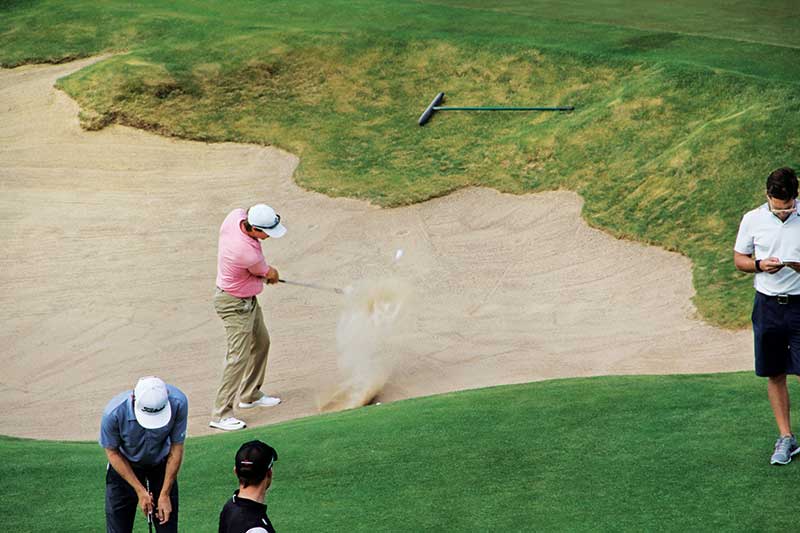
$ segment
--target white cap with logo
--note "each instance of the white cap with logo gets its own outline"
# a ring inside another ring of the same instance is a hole
[[[157,429],[163,427],[169,422],[171,415],[171,408],[168,398],[168,393],[166,385],[164,381],[154,376],[147,376],[139,379],[134,391],[134,411],[136,419],[141,426],[147,429]]]
[[[259,204],[249,207],[247,221],[252,227],[265,233],[273,238],[279,238],[283,236],[287,230],[280,222],[281,216],[276,213],[272,207],[264,204]]]

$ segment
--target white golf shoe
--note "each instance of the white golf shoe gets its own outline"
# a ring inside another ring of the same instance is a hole
[[[265,395],[259,399],[253,402],[240,402],[237,406],[242,409],[247,409],[255,407],[273,407],[281,403],[280,398],[267,396]]]
[[[210,427],[226,431],[233,431],[243,429],[246,427],[246,423],[236,418],[232,417],[228,417],[217,421],[212,420],[209,424]]]

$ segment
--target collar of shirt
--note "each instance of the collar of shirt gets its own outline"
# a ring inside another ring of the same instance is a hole
[[[260,240],[245,233],[241,226],[241,222],[247,222],[247,216],[246,211],[243,216],[237,221],[238,233],[241,238],[252,245],[253,243],[257,244],[260,251],[261,247]]]
[[[243,497],[239,497],[239,490],[237,489],[232,497],[233,502],[238,505],[244,507],[259,511],[265,515],[267,510],[267,505]]]
[[[132,421],[136,419],[134,411],[133,398],[132,392],[126,400],[126,413],[128,421]]]

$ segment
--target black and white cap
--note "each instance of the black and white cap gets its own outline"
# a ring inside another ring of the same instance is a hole
[[[236,454],[235,463],[236,474],[241,477],[256,480],[262,480],[278,458],[276,450],[264,442],[258,440],[254,440],[245,443],[240,447]]]

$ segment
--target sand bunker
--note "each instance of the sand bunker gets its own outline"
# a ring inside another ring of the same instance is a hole
[[[280,150],[244,145],[183,142],[117,126],[93,133],[79,129],[76,104],[53,87],[55,80],[90,63],[83,62],[0,70],[0,269],[0,296],[5,313],[0,332],[0,434],[58,439],[96,439],[102,406],[116,393],[132,386],[140,375],[155,373],[184,390],[190,398],[190,435],[205,434],[225,351],[224,330],[212,307],[218,226],[230,209],[264,200],[277,207],[290,233],[263,246],[268,259],[287,278],[344,288],[361,280],[393,278],[411,287],[416,299],[406,324],[387,344],[370,343],[382,402],[468,388],[562,377],[611,374],[709,372],[752,368],[751,332],[727,332],[694,319],[690,265],[686,258],[656,248],[618,240],[588,227],[580,218],[581,198],[567,191],[515,197],[487,189],[470,189],[407,208],[383,210],[355,200],[334,199],[299,189],[291,179],[298,159]],[[273,340],[265,391],[283,398],[281,406],[240,413],[250,426],[319,413],[320,383],[344,370],[336,347],[346,300],[337,294],[281,284],[267,287],[260,299]],[[402,262],[390,263],[398,248],[406,250]]]

